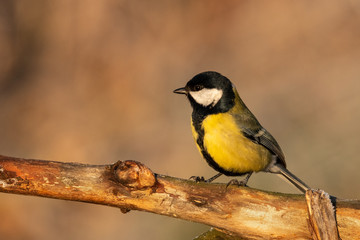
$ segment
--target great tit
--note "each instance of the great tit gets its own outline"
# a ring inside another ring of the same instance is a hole
[[[264,128],[260,124],[241,99],[235,87],[229,79],[217,72],[209,71],[198,74],[187,83],[185,87],[174,90],[174,93],[186,95],[193,109],[191,123],[192,133],[198,149],[209,165],[219,173],[207,180],[198,177],[197,180],[202,180],[207,182],[211,182],[223,174],[227,176],[238,176],[247,175],[242,181],[233,180],[229,183],[236,183],[240,185],[245,186],[252,173],[261,171],[273,173],[282,175],[302,192],[306,192],[309,188],[306,184],[286,169],[285,157],[279,145],[273,136]]]

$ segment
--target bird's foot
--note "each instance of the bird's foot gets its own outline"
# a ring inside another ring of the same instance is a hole
[[[194,180],[196,182],[205,182],[209,183],[216,179],[223,174],[221,173],[217,173],[216,175],[206,180],[203,176],[199,177],[200,176],[194,176],[190,177],[190,180]]]
[[[234,185],[244,187],[248,186],[247,185],[247,181],[248,180],[244,181],[246,179],[240,180],[242,181],[238,181],[237,179],[233,179],[227,183],[226,188],[230,186],[230,185]]]
[[[252,174],[252,172],[248,172],[250,173],[247,173],[246,177],[240,181],[236,180],[238,179],[232,179],[231,182],[230,180],[226,186],[226,188],[231,185],[234,185],[246,187],[247,185],[247,183],[249,179]]]
[[[202,182],[207,182],[203,176],[199,177],[201,176],[192,176],[188,179],[193,180],[197,183]]]

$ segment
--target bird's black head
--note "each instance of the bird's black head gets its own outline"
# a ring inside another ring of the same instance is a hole
[[[229,79],[219,73],[211,71],[207,71],[199,74],[195,76],[188,82],[184,88],[175,89],[174,93],[186,94],[195,112],[201,112],[206,115],[215,113],[224,112],[228,111],[234,104],[235,95],[234,91],[233,86]]]

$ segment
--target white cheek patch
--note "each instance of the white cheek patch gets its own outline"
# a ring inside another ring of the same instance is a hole
[[[207,107],[211,105],[213,108],[221,98],[223,94],[223,92],[221,89],[213,88],[209,89],[205,88],[199,91],[190,91],[189,93],[197,103],[203,106]]]

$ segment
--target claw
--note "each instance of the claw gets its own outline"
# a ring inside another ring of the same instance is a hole
[[[188,179],[193,180],[198,183],[199,182],[206,182],[205,178],[202,176],[201,177],[197,176],[192,176]]]
[[[238,179],[232,179],[231,182],[230,180],[226,186],[226,188],[231,185],[235,185],[244,187],[247,186],[247,183],[249,179],[252,174],[252,172],[248,173],[247,173],[246,177],[240,181],[236,180]]]
[[[234,185],[244,187],[246,187],[247,181],[241,180],[242,181],[238,181],[237,179],[233,179],[227,183],[226,188],[230,186],[230,185]]]
[[[214,176],[206,180],[203,176],[199,177],[200,176],[194,176],[190,177],[190,180],[193,180],[197,182],[197,183],[200,182],[205,182],[209,183],[216,179],[223,174],[221,173],[219,173]]]

